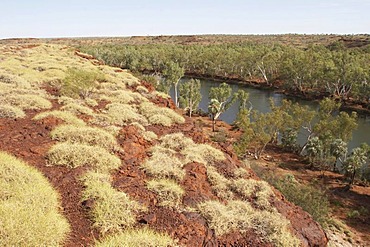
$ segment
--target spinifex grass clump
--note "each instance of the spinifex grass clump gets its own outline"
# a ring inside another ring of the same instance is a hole
[[[76,143],[102,147],[108,150],[113,150],[118,145],[114,136],[108,132],[102,129],[94,127],[83,126],[67,125],[61,125],[52,130],[50,134],[53,140],[61,141],[62,142],[67,141],[71,143]]]
[[[180,115],[171,109],[163,107],[156,106],[156,105],[150,102],[144,102],[140,104],[139,108],[139,112],[147,118],[150,124],[154,124],[166,126],[170,126],[173,124],[177,123],[177,124],[186,122],[185,121],[185,119]]]
[[[53,165],[64,166],[70,168],[74,168],[82,166],[86,166],[94,170],[99,171],[105,173],[113,170],[118,168],[121,164],[121,160],[117,157],[109,153],[106,149],[96,146],[91,146],[83,144],[64,142],[56,144],[49,150],[47,154],[48,164]]]
[[[175,181],[167,179],[156,179],[149,181],[147,184],[147,188],[157,194],[160,202],[159,205],[161,206],[176,207],[180,205],[181,203],[182,198],[185,192],[179,184]]]
[[[60,205],[57,193],[42,174],[22,161],[6,153],[0,151],[0,246],[59,246],[63,244],[70,229],[67,220],[59,213]]]
[[[81,119],[80,119],[73,114],[69,112],[62,111],[56,110],[52,110],[54,111],[49,111],[40,113],[36,115],[33,119],[34,120],[40,120],[45,118],[50,117],[58,118],[62,120],[66,123],[69,124],[78,125],[82,126],[87,124]]]
[[[26,115],[23,110],[17,107],[11,105],[5,104],[1,105],[0,106],[0,118],[14,118],[14,119],[18,118],[22,118],[26,116]]]
[[[132,200],[123,192],[115,190],[111,185],[110,175],[93,172],[89,172],[82,177],[82,181],[85,187],[83,193],[82,200],[94,200],[93,206],[90,212],[90,216],[94,223],[94,227],[98,228],[103,234],[109,232],[119,232],[133,225],[136,221],[135,214],[133,213],[144,209],[138,203]]]

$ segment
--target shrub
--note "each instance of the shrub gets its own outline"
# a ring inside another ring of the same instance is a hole
[[[48,161],[49,165],[54,165],[65,166],[69,168],[74,168],[82,166],[88,166],[92,168],[97,171],[106,172],[116,169],[121,166],[121,160],[117,157],[111,154],[103,148],[95,146],[91,146],[83,144],[74,144],[66,142],[56,144],[48,151],[47,156]]]
[[[159,233],[152,230],[148,228],[144,228],[142,229],[130,229],[123,232],[119,234],[110,236],[97,243],[95,247],[144,247],[142,246],[149,247],[173,247],[177,246],[175,241],[166,233]]]
[[[166,153],[159,149],[154,149],[151,157],[142,164],[142,167],[148,174],[157,178],[165,178],[174,179],[180,182],[184,178],[185,172],[182,168],[183,164],[178,158],[173,155]]]
[[[62,141],[67,141],[71,143],[77,143],[90,145],[94,146],[98,146],[106,149],[113,150],[118,145],[114,136],[100,128],[83,126],[65,125],[58,126],[50,133],[53,140]]]
[[[91,210],[90,215],[94,223],[93,226],[99,229],[104,234],[108,232],[119,232],[131,226],[136,222],[135,211],[139,211],[141,208],[138,203],[132,200],[123,192],[118,191],[113,188],[110,183],[110,176],[108,175],[93,172],[89,172],[83,176],[82,180],[85,187],[82,197],[82,200],[93,200],[94,202]]]
[[[233,192],[230,189],[230,187],[231,181],[230,181],[218,172],[216,168],[211,166],[207,166],[207,176],[208,180],[211,185],[213,190],[218,197],[225,199],[232,199],[234,196]]]
[[[1,105],[0,106],[0,118],[24,118],[26,115],[23,110],[17,107],[5,104]]]
[[[0,246],[58,246],[62,245],[66,238],[69,231],[69,226],[68,222],[59,212],[60,205],[58,195],[44,176],[40,172],[18,159],[4,152],[0,152],[0,226]]]
[[[67,70],[65,78],[62,81],[61,94],[73,98],[85,98],[89,96],[95,88],[97,84],[95,83],[98,81],[104,81],[104,75],[96,72],[88,71],[73,68]]]
[[[299,184],[292,175],[288,175],[282,179],[270,179],[275,188],[279,190],[288,200],[301,207],[307,212],[312,215],[313,218],[321,224],[325,224],[329,218],[328,215],[330,211],[330,207],[328,199],[324,191],[314,186],[313,184],[309,185]]]
[[[232,185],[231,185],[234,191],[241,195],[243,199],[254,199],[255,202],[257,206],[263,209],[265,209],[272,210],[271,206],[270,201],[271,198],[274,194],[270,186],[267,182],[263,181],[259,181],[252,179],[238,179],[233,181]]]
[[[70,112],[76,115],[83,114],[90,116],[92,116],[94,115],[94,111],[90,108],[76,103],[69,103],[61,107],[61,110]]]
[[[289,221],[284,218],[283,216],[276,212],[272,212],[256,210],[248,202],[235,200],[236,201],[229,201],[227,205],[225,205],[217,201],[208,201],[198,204],[198,209],[203,217],[207,220],[209,227],[215,230],[216,235],[221,236],[236,230],[244,233],[249,230],[252,230],[260,236],[262,240],[270,242],[275,246],[300,246],[299,240],[290,233],[289,228]]]
[[[174,111],[168,108],[160,107],[159,107],[154,104],[150,102],[144,102],[140,104],[139,108],[139,112],[146,117],[151,124],[157,124],[165,126],[170,126],[174,123],[180,124],[185,122],[185,119],[180,115]]]
[[[66,112],[57,110],[53,110],[53,111],[44,112],[40,113],[35,116],[34,116],[33,120],[40,120],[49,117],[53,117],[58,118],[62,120],[66,123],[69,124],[78,125],[82,126],[85,125],[85,122],[77,117],[73,114],[69,112]]]
[[[9,95],[8,95],[2,100],[0,102],[14,106],[15,106],[24,110],[28,109],[33,110],[46,109],[50,109],[52,106],[51,102],[46,99],[42,97],[37,95],[24,94],[11,94]]]
[[[183,196],[185,192],[175,181],[167,179],[158,179],[160,180],[154,179],[156,180],[152,180],[147,183],[147,188],[157,194],[160,202],[159,206],[178,207],[181,203],[181,201]]]

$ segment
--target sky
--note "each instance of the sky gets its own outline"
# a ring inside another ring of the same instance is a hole
[[[0,7],[0,38],[24,38],[29,37],[38,38],[73,37],[126,36],[212,34],[283,34],[288,33],[311,34],[370,34],[370,0],[243,0],[181,0],[49,0],[1,0]]]

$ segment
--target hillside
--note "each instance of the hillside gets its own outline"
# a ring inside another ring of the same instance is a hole
[[[104,65],[90,56],[82,54],[67,46],[51,44],[1,45],[0,53],[0,150],[18,158],[44,175],[59,195],[55,197],[60,204],[58,213],[68,220],[69,226],[65,228],[66,237],[53,245],[72,246],[127,246],[325,246],[327,242],[326,234],[310,215],[288,201],[276,190],[261,180],[243,163],[237,159],[231,147],[225,144],[213,143],[196,122],[182,114],[168,97],[155,91],[151,85],[140,81],[125,70]],[[15,235],[10,225],[6,231],[0,231],[0,243],[15,243],[26,246],[29,241],[21,235],[30,235],[28,228]],[[0,192],[0,210],[6,205],[12,196]],[[9,184],[10,174],[0,173],[0,183]],[[18,217],[14,215],[0,214],[0,222],[5,217]],[[11,162],[4,159],[4,163],[11,166]]]

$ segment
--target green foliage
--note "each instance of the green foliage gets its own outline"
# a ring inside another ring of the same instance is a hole
[[[353,184],[356,175],[360,175],[358,174],[357,174],[361,167],[365,165],[369,158],[368,153],[369,155],[369,146],[365,143],[358,147],[357,147],[353,149],[351,154],[346,160],[343,164],[343,169],[350,177],[349,185]]]
[[[62,82],[61,93],[62,95],[67,96],[73,98],[87,98],[92,92],[96,87],[98,81],[105,81],[104,75],[96,72],[82,70],[80,69],[72,68],[67,70],[66,75]]]
[[[288,175],[283,178],[278,179],[274,177],[267,177],[270,183],[284,195],[288,200],[301,207],[312,216],[315,220],[323,225],[329,220],[330,206],[329,201],[324,191],[323,191],[313,184],[307,185],[301,184],[297,182],[293,175]]]
[[[164,233],[159,233],[155,231],[148,228],[144,228],[142,229],[129,229],[119,234],[109,236],[105,238],[96,244],[96,247],[144,247],[142,246],[151,247],[177,247],[176,242],[168,234]]]
[[[165,81],[166,85],[174,85],[175,93],[175,103],[177,107],[179,105],[178,98],[178,84],[180,80],[184,75],[184,68],[183,68],[177,63],[171,61],[166,64],[164,69],[162,73],[165,78]],[[163,91],[166,93],[170,92],[169,91],[168,89],[167,91]],[[167,86],[166,90],[168,88]]]
[[[0,246],[62,246],[70,230],[68,222],[60,213],[60,207],[59,196],[45,177],[40,172],[18,159],[4,152],[0,152],[0,220],[1,224],[0,229]]]
[[[235,97],[232,97],[232,90],[231,86],[223,82],[220,86],[211,88],[209,94],[210,101],[208,107],[208,111],[213,122],[213,131],[215,131],[215,122],[223,112],[224,112],[232,105],[235,100]]]
[[[196,79],[192,79],[188,81],[181,84],[180,83],[180,88],[179,90],[180,94],[179,103],[180,101],[180,106],[189,112],[189,116],[191,117],[193,111],[197,110],[198,107],[202,97],[200,90],[201,86],[199,80]]]

